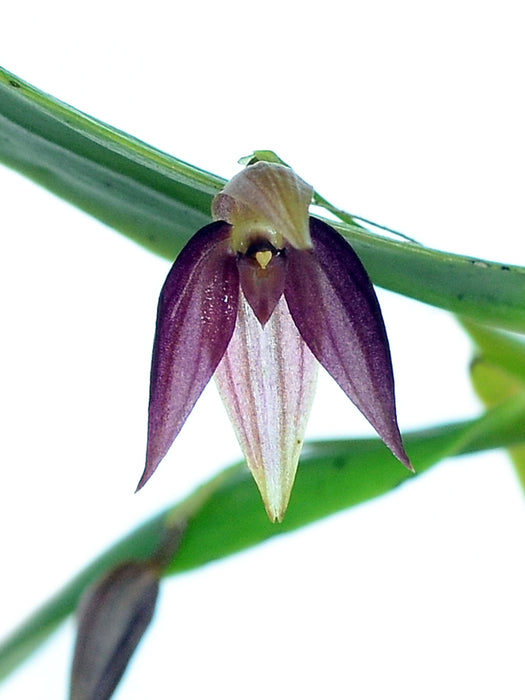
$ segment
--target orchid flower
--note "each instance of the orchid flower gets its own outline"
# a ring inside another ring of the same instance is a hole
[[[214,200],[212,210],[215,221],[199,230],[181,252],[169,273],[160,296],[152,361],[146,466],[138,487],[142,488],[166,454],[213,374],[244,454],[272,521],[281,521],[287,509],[315,389],[319,362],[368,420],[391,451],[408,469],[413,469],[405,451],[396,418],[393,372],[387,337],[378,301],[367,273],[351,246],[329,224],[308,215],[313,189],[286,166],[261,161],[237,174]]]

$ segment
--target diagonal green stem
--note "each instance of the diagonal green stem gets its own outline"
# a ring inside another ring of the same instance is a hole
[[[180,573],[209,563],[298,528],[351,506],[379,496],[415,477],[400,465],[378,439],[315,442],[306,445],[289,510],[283,523],[277,525],[269,522],[252,479],[242,465],[236,465],[226,470],[204,485],[187,499],[173,508],[162,512],[138,528],[99,557],[0,645],[0,678],[4,677],[33,652],[75,608],[84,590],[107,570],[126,560],[150,558],[162,544],[165,531],[180,522],[189,523],[176,557],[166,571],[167,575]],[[404,440],[419,475],[446,457],[525,443],[525,396],[520,395],[476,419],[408,434]]]
[[[172,259],[195,231],[210,221],[210,201],[224,183],[223,179],[198,169],[153,148],[46,95],[4,70],[0,69],[0,161],[19,171],[108,224],[149,250]],[[336,226],[355,248],[376,284],[484,323],[525,333],[525,268],[488,262],[441,252],[403,241],[392,241],[369,232],[346,214],[345,220]]]
[[[174,507],[163,511],[120,540],[79,573],[74,579],[38,610],[7,639],[0,646],[0,679],[5,677],[36,650],[54,631],[63,620],[74,611],[83,592],[106,572],[117,564],[130,560],[146,560],[158,554],[165,542],[166,529],[172,530],[179,523],[184,523],[197,512],[222,482],[240,470],[241,464],[225,470],[199,488],[185,500]]]

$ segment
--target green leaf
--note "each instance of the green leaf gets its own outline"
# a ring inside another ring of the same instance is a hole
[[[14,633],[0,648],[0,678],[4,677],[33,652],[75,608],[84,590],[111,568],[128,560],[142,560],[150,558],[162,548],[166,531],[181,522],[188,524],[176,557],[164,573],[175,574],[201,566],[296,529],[349,507],[379,496],[418,476],[443,458],[511,445],[525,444],[525,397],[520,395],[476,419],[405,435],[407,449],[417,469],[415,476],[402,467],[378,439],[328,441],[309,443],[305,446],[291,502],[284,522],[280,524],[269,523],[253,480],[241,464],[223,472],[172,509],[164,511],[120,541],[97,559]]]
[[[466,319],[461,319],[461,323],[474,342],[478,350],[478,354],[486,360],[498,366],[514,379],[521,384],[525,391],[525,343],[522,338],[518,337],[473,323]]]
[[[199,510],[198,515],[189,521],[187,530],[177,555],[168,571],[175,573],[199,566],[265,541],[272,537],[295,530],[332,514],[385,494],[405,482],[415,478],[444,458],[499,446],[525,442],[525,396],[520,396],[476,420],[403,435],[405,445],[416,470],[415,476],[401,465],[378,439],[328,441],[308,444],[303,452],[287,514],[282,523],[270,523],[260,503],[260,497],[250,476],[243,472],[237,473],[223,482]]]
[[[525,396],[525,343],[520,338],[488,328],[476,325],[469,321],[463,319],[463,325],[475,343],[478,352],[471,365],[470,371],[472,384],[477,394],[486,407],[492,408],[520,394]],[[517,446],[508,448],[509,455],[514,465],[523,488],[525,491],[525,446]]]
[[[194,514],[220,484],[224,480],[229,478],[239,467],[225,470],[198,489],[188,498],[174,509],[168,509],[138,527],[101,555],[76,576],[72,581],[45,604],[7,639],[0,644],[0,681],[34,652],[55,630],[60,623],[75,610],[84,591],[116,565],[131,560],[142,561],[157,558],[163,569],[166,565],[163,559],[166,547],[172,541],[174,529],[185,527],[185,520],[190,514]]]
[[[189,237],[210,220],[210,201],[224,184],[223,180],[157,150],[42,93],[6,71],[0,68],[0,160],[93,215],[150,250],[173,259]],[[525,268],[494,263],[440,252],[403,241],[395,241],[372,234],[350,219],[335,226],[356,248],[375,284],[488,324],[525,333]]]
[[[210,221],[210,200],[223,187],[224,181],[165,154],[126,134],[84,114],[38,90],[0,68],[0,160],[48,189],[153,251],[172,259],[192,233]]]

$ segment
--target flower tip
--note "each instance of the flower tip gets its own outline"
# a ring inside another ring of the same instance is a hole
[[[410,459],[406,453],[402,444],[401,443],[401,447],[397,447],[397,449],[392,449],[392,446],[389,446],[393,454],[411,473],[415,474],[416,472],[414,467]]]
[[[292,474],[288,473],[284,476],[288,478],[279,479],[275,481],[267,474],[252,472],[264,504],[265,509],[269,519],[273,523],[281,523],[284,519],[288,508],[295,475],[295,468]]]
[[[160,461],[155,463],[152,463],[148,460],[135,490],[135,494],[142,489],[149,480],[155,471]]]
[[[274,524],[279,524],[283,522],[285,513],[272,513],[267,510],[267,513],[271,523]]]
[[[406,462],[403,462],[404,466],[412,473],[415,474],[416,472],[416,471],[413,465],[408,457]]]
[[[139,492],[143,487],[145,485],[146,481],[142,476],[136,487],[134,492],[135,494]]]
[[[271,523],[282,523],[286,514],[290,493],[284,502],[281,500],[276,502],[270,501],[263,495],[263,500],[266,512]]]

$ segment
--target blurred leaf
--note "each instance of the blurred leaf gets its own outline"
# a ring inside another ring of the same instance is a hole
[[[485,359],[483,356],[478,356],[472,361],[470,369],[471,380],[476,393],[486,407],[490,408],[498,405],[517,394],[525,392],[525,385],[518,379],[493,361]]]
[[[525,393],[525,385],[500,367],[481,358],[477,358],[471,365],[471,379],[476,393],[487,407],[497,406],[510,397]],[[520,445],[508,448],[509,456],[515,468],[523,488],[525,491],[525,445]]]
[[[0,68],[0,161],[17,170],[106,223],[150,250],[173,259],[189,237],[210,220],[210,200],[222,187],[224,180],[191,166],[74,109],[41,92]],[[375,284],[486,323],[525,332],[525,268],[499,264],[448,254],[371,234],[351,219],[335,226],[352,243]]]
[[[159,590],[159,572],[144,563],[127,562],[118,565],[97,582],[83,595],[78,612],[78,628],[71,674],[70,700],[108,700],[112,695],[127,667],[129,661],[152,619]]]
[[[271,524],[267,518],[253,479],[241,465],[236,465],[220,474],[174,508],[163,512],[116,544],[88,567],[12,635],[0,648],[0,678],[5,676],[42,643],[64,618],[74,610],[83,591],[109,569],[128,559],[148,559],[161,548],[167,528],[172,528],[179,523],[188,523],[180,548],[167,573],[174,574],[200,566],[250,547],[387,492],[414,478],[444,458],[512,445],[525,444],[525,397],[520,395],[473,420],[405,434],[405,443],[418,473],[414,476],[404,469],[378,439],[327,441],[306,444],[288,512],[282,524]]]
[[[522,487],[525,492],[525,447],[524,445],[512,448],[508,450],[510,458],[515,468]]]
[[[510,398],[519,395],[525,395],[525,342],[519,338],[463,320],[463,325],[477,346],[477,354],[471,365],[471,380],[476,393],[485,405],[490,408],[501,404]],[[525,446],[518,446],[508,448],[509,455],[515,467],[522,486],[525,491]]]
[[[164,571],[167,565],[167,556],[180,546],[180,538],[176,535],[183,532],[187,523],[187,516],[196,512],[203,503],[223,480],[230,478],[233,471],[237,471],[238,467],[225,470],[199,488],[175,509],[171,508],[160,513],[134,530],[102,554],[82,571],[68,584],[39,609],[8,638],[0,643],[0,680],[6,676],[27,658],[53,633],[64,618],[74,612],[84,591],[114,567],[123,562],[131,560],[152,562]]]
[[[289,507],[284,522],[277,524],[270,523],[260,505],[260,498],[251,480],[242,472],[223,482],[189,522],[187,531],[177,555],[168,572],[178,573],[266,541],[270,538],[297,529],[342,510],[382,495],[415,478],[444,458],[505,444],[525,443],[525,396],[520,396],[489,412],[477,420],[403,435],[405,445],[416,470],[415,476],[405,470],[378,439],[332,441],[309,443],[303,452]]]
[[[525,389],[525,340],[521,337],[493,329],[474,323],[467,319],[460,319],[461,323],[476,345],[479,356],[499,367],[510,377],[516,379]],[[523,303],[525,308],[525,297]]]

